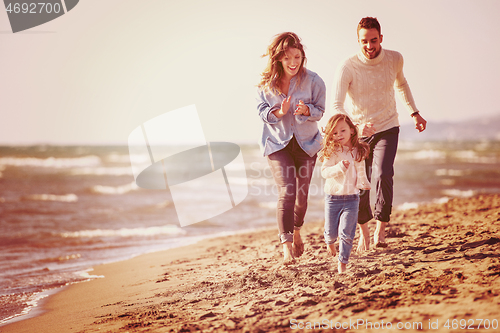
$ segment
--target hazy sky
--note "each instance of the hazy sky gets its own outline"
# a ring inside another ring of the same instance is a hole
[[[404,73],[409,83],[418,107],[431,126],[433,121],[460,120],[500,113],[500,44],[497,39],[500,4],[499,0],[405,1],[357,1],[315,0],[307,1],[225,1],[117,0],[81,0],[73,10],[55,20],[23,32],[13,34],[4,7],[0,8],[0,145],[32,144],[65,144],[84,143],[93,144],[126,143],[131,131],[145,121],[169,111],[196,103],[206,139],[211,141],[258,142],[262,125],[256,111],[255,86],[266,62],[261,56],[274,35],[284,31],[295,31],[306,45],[307,67],[321,75],[327,86],[327,112],[321,124],[325,123],[330,113],[330,99],[335,70],[343,59],[358,51],[355,28],[362,17],[375,15],[382,24],[383,48],[401,51],[405,60]],[[408,123],[410,119],[405,109],[398,103],[401,123]]]

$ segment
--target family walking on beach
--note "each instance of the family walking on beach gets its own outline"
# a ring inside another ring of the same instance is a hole
[[[277,35],[269,46],[265,55],[269,58],[258,87],[258,111],[263,123],[261,147],[267,159],[278,189],[277,218],[280,242],[283,246],[285,264],[293,263],[305,250],[300,234],[306,212],[309,187],[317,158],[322,162],[321,174],[325,180],[325,229],[324,236],[328,252],[336,257],[335,241],[339,238],[338,273],[345,273],[352,248],[357,223],[361,230],[357,251],[369,250],[370,239],[368,222],[373,220],[377,223],[373,238],[376,247],[386,247],[385,228],[390,219],[392,209],[394,164],[399,136],[399,124],[395,98],[395,90],[399,94],[415,123],[416,129],[420,132],[426,129],[426,123],[417,109],[408,84],[403,74],[403,58],[399,52],[383,49],[381,45],[383,38],[377,18],[367,17],[358,22],[357,33],[360,51],[343,62],[337,70],[335,76],[333,99],[333,115],[321,134],[317,124],[325,112],[326,86],[320,76],[305,68],[306,56],[300,38],[290,31]],[[372,178],[376,197],[375,207],[372,213],[369,196]],[[353,104],[348,111],[343,107],[348,94]]]

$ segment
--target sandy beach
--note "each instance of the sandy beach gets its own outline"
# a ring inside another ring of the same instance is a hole
[[[0,327],[1,333],[16,332],[154,332],[227,331],[248,332],[329,331],[350,332],[402,330],[406,331],[459,332],[468,330],[496,332],[500,331],[500,195],[485,195],[472,198],[451,200],[443,204],[430,204],[413,209],[394,212],[388,231],[388,249],[372,249],[361,254],[352,253],[347,274],[337,274],[337,260],[328,256],[323,239],[323,221],[307,221],[302,231],[306,251],[293,265],[283,266],[280,246],[274,229],[205,240],[194,245],[140,256],[126,261],[98,266],[90,274],[104,277],[87,282],[75,284],[50,297],[43,305],[43,313],[39,316]]]

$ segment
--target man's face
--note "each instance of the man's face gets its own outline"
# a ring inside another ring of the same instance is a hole
[[[361,28],[358,33],[358,42],[361,48],[363,54],[369,59],[374,59],[380,54],[381,50],[381,45],[383,36],[378,33],[377,29],[374,28],[368,29]]]

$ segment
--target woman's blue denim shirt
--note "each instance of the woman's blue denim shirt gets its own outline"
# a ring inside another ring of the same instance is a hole
[[[299,87],[296,86],[297,80],[296,76],[291,79],[288,95],[291,96],[290,104],[290,108],[286,114],[280,118],[276,117],[272,112],[280,109],[282,101],[288,97],[283,94],[276,95],[269,91],[258,89],[258,104],[257,108],[260,116],[264,123],[262,138],[260,144],[265,157],[286,147],[293,135],[302,149],[311,157],[315,155],[321,148],[322,137],[318,127],[317,123],[322,117],[325,110],[326,88],[325,84],[319,75],[307,69],[306,72],[300,83]],[[292,115],[300,99],[309,107],[310,116],[298,115]]]

